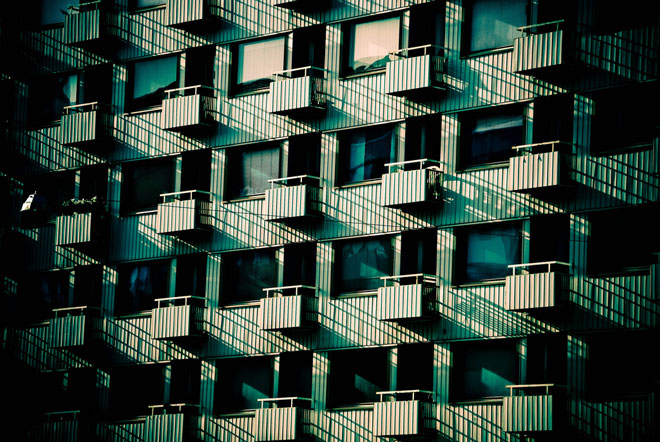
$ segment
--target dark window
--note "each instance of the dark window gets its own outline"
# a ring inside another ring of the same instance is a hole
[[[23,309],[31,320],[43,319],[51,316],[51,309],[68,307],[72,306],[70,284],[69,279],[70,275],[68,271],[55,271],[51,272],[41,272],[28,274],[22,284],[22,293],[21,298],[24,304]]]
[[[602,211],[593,213],[589,215],[591,231],[588,243],[588,269],[590,273],[613,273],[643,268],[647,268],[653,261],[653,252],[659,251],[660,243],[657,225],[657,207],[637,207],[632,208]]]
[[[262,407],[257,399],[271,398],[273,394],[273,357],[243,357],[218,361],[215,397],[215,414],[235,412],[248,409],[254,409]]]
[[[181,191],[191,190],[210,191],[211,165],[211,151],[207,149],[197,151],[185,152],[182,154],[181,177]]]
[[[548,334],[544,335],[529,335],[527,339],[526,369],[527,373],[526,384],[545,384],[549,383],[561,385],[566,385],[567,357],[567,344],[566,337],[562,335],[555,335]]]
[[[50,371],[42,375],[42,379],[46,384],[40,392],[40,399],[43,403],[44,411],[50,412],[80,410],[91,411],[95,408],[95,398],[93,393],[96,388],[96,370],[91,368],[76,368],[65,371]]]
[[[389,53],[398,50],[400,46],[400,33],[401,19],[399,15],[382,19],[348,24],[344,29],[344,74],[349,75],[374,70],[384,69],[390,58]]]
[[[74,306],[84,306],[101,307],[102,277],[103,279],[103,267],[98,265],[89,266],[76,267],[75,271],[74,288]]]
[[[619,1],[613,0],[599,0],[593,3],[592,8],[593,25],[592,30],[597,33],[613,33],[628,29],[634,29],[649,26],[657,25],[660,15],[660,5],[656,2],[640,2],[635,4],[634,7],[623,7]]]
[[[29,91],[29,104],[30,120],[34,125],[46,124],[61,119],[64,107],[74,105],[78,103],[78,73],[71,73],[41,77],[36,79],[31,83]]]
[[[533,263],[551,261],[569,262],[570,240],[570,219],[568,215],[545,215],[532,217],[530,221],[530,256],[529,261]],[[543,266],[542,271],[547,270]]]
[[[179,55],[173,55],[134,62],[129,72],[129,82],[127,87],[126,106],[127,110],[134,110],[147,108],[161,105],[162,101],[165,96],[164,91],[170,89],[179,87]]]
[[[310,134],[292,137],[289,141],[288,166],[287,176],[292,176],[309,175],[319,177],[320,175],[321,134]]]
[[[520,364],[516,341],[508,340],[491,340],[485,341],[455,344],[453,350],[452,380],[450,393],[453,401],[466,401],[497,397],[508,395],[507,385],[515,385],[520,384],[519,365]]]
[[[284,254],[284,286],[299,285],[316,286],[316,243],[306,243],[304,244],[293,244],[285,247]]]
[[[429,230],[409,231],[402,233],[401,248],[401,275],[422,273],[432,275],[436,274],[437,236],[437,232],[434,228]]]
[[[552,141],[572,142],[573,116],[573,97],[570,95],[561,96],[543,97],[535,99],[533,113],[533,143],[538,143]]]
[[[508,265],[520,263],[521,255],[521,232],[519,224],[504,224],[486,225],[463,228],[457,232],[457,250],[455,266],[456,270],[456,278],[458,283],[470,283],[483,281],[504,279],[510,272]]]
[[[469,52],[475,52],[503,47],[513,46],[513,40],[523,34],[517,28],[527,25],[527,6],[528,0],[473,0],[468,3],[466,11],[468,27],[466,34]]]
[[[168,297],[170,293],[168,289],[170,262],[161,260],[127,264],[118,267],[119,285],[116,297],[116,302],[115,306],[116,314],[124,314],[140,312],[154,308],[155,304],[154,300]]]
[[[270,188],[270,184],[267,180],[279,178],[280,172],[280,146],[277,144],[263,144],[257,147],[245,149],[230,149],[228,156],[228,169],[227,193],[229,199],[261,194],[265,193],[266,189]]]
[[[433,391],[433,376],[435,372],[434,363],[433,344],[411,344],[399,346],[397,350],[397,390],[420,390]]]
[[[385,164],[394,161],[396,147],[393,134],[392,126],[377,126],[355,130],[340,134],[339,141],[339,183],[343,184],[375,179],[380,179],[382,175],[386,171]]]
[[[336,243],[335,248],[335,272],[336,293],[364,291],[373,291],[384,284],[379,277],[392,275],[393,261],[392,237],[384,236],[367,239],[343,240]]]
[[[438,161],[440,156],[441,130],[442,123],[440,117],[434,117],[430,118],[417,118],[411,119],[406,122],[405,137],[405,160],[409,161],[421,159],[430,159]],[[419,164],[414,164],[408,167],[410,169],[419,168]]]
[[[164,159],[125,163],[122,166],[121,201],[121,210],[122,214],[151,210],[155,210],[160,200],[160,194],[165,193],[173,192],[173,161],[170,157]]]
[[[193,254],[177,258],[176,271],[176,296],[188,296],[205,297],[206,271],[206,254]]]
[[[278,397],[298,397],[311,398],[312,372],[312,368],[313,356],[312,352],[303,351],[282,353],[280,357]]]
[[[460,150],[459,167],[466,168],[492,163],[506,162],[513,154],[512,146],[523,144],[523,115],[521,106],[494,107],[484,111],[465,114],[461,119],[460,128]]]
[[[108,169],[106,165],[94,165],[92,166],[86,166],[80,169],[79,198],[90,199],[94,197],[103,201],[106,201],[108,176]]]
[[[180,360],[171,362],[171,374],[169,400],[165,398],[166,402],[173,404],[199,404],[201,383],[201,364],[199,360]]]
[[[41,0],[39,5],[40,9],[39,22],[42,25],[51,25],[61,23],[63,23],[66,16],[72,13],[73,8],[78,5],[78,0]]]
[[[223,276],[221,297],[223,305],[257,300],[264,297],[263,289],[277,286],[278,265],[275,259],[276,249],[262,249],[222,254],[222,260]]]
[[[435,45],[439,47],[444,46],[445,2],[441,1],[411,6],[410,11],[410,25],[408,30],[409,34],[408,48],[412,48],[425,45]]]
[[[110,413],[113,419],[128,419],[149,414],[149,405],[159,405],[164,403],[164,372],[165,366],[160,364],[142,364],[136,365],[115,367],[111,372],[109,397],[110,405]],[[139,394],[136,394],[136,389],[139,385]]]
[[[388,374],[389,370],[388,349],[383,348],[366,349],[339,351],[333,351],[328,354],[330,369],[328,378],[327,403],[329,407],[337,407],[369,402],[374,402],[378,400],[377,391],[388,391]]]

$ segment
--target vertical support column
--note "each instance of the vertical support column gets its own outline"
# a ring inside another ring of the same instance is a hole
[[[175,157],[174,166],[174,177],[173,188],[176,193],[182,190],[181,185],[182,180],[183,160],[182,156],[178,155],[180,156]]]
[[[522,235],[521,254],[521,263],[529,263],[530,255],[531,233],[531,223],[530,219],[526,219],[522,221],[521,231]]]
[[[276,261],[278,266],[277,271],[278,272],[277,277],[277,285],[281,287],[284,285],[284,276],[285,254],[285,247],[281,247],[276,249],[275,256]]]
[[[200,414],[204,416],[211,416],[213,413],[213,409],[215,389],[217,378],[217,374],[216,361],[207,361],[201,360],[200,403]]]
[[[177,270],[178,258],[174,257],[170,262],[170,268],[168,286],[168,297],[176,297],[176,288]]]
[[[398,369],[398,347],[391,347],[388,352],[388,363],[389,361],[388,371],[389,381],[388,390],[396,390],[398,387],[397,383]]]
[[[327,399],[326,395],[327,393],[328,375],[330,370],[330,366],[328,356],[328,352],[319,352],[313,354],[312,375],[312,407],[317,410],[324,410],[326,407]]]
[[[118,284],[118,273],[115,267],[109,267],[103,266],[102,287],[101,306],[108,316],[114,316],[114,310],[116,294],[116,288]]]
[[[172,368],[171,364],[166,364],[163,368],[163,404],[169,404],[171,401],[171,396],[172,374]]]
[[[212,311],[220,305],[221,293],[220,294],[221,286],[221,257],[218,253],[214,255],[209,255],[207,259],[206,284],[205,293],[207,307],[206,311]]]
[[[393,263],[393,270],[392,268],[393,275],[401,275],[402,249],[402,235],[397,233],[392,239],[394,252]]]
[[[449,405],[449,391],[452,360],[452,356],[449,343],[436,343],[434,346],[434,391],[437,404],[437,415],[439,418],[436,427],[437,431],[450,440],[453,440],[453,435],[454,428],[452,424],[452,409]]]
[[[273,397],[279,397],[279,386],[280,370],[281,354],[277,355],[273,358],[273,387],[272,385]]]
[[[289,139],[286,139],[281,142],[282,159],[281,170],[281,177],[288,177],[289,173],[288,168],[289,170]]]
[[[396,125],[394,131],[395,141],[395,145],[397,149],[395,161],[405,161],[406,141],[407,125],[405,121]]]

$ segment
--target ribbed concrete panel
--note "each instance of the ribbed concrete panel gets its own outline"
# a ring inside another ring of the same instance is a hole
[[[353,441],[373,441],[373,409],[355,409],[357,410],[327,411],[319,411],[319,428],[315,428],[316,434],[314,435],[322,440]]]
[[[374,403],[373,420],[373,432],[374,436],[384,437],[407,436],[419,435],[422,430],[422,403],[417,400],[411,400],[407,401],[378,402]]]
[[[514,311],[519,310],[523,311],[532,309],[545,308],[551,308],[559,305],[568,293],[569,283],[569,275],[553,272],[545,272],[541,273],[512,275],[507,276],[505,288],[506,293],[504,307],[505,309]]]
[[[157,233],[171,235],[202,230],[208,228],[210,224],[210,202],[197,199],[190,199],[188,200],[181,200],[159,204],[156,220]]]
[[[207,3],[215,0],[167,0],[166,7],[167,7],[167,11],[165,24],[169,26],[178,26],[190,24],[200,21],[207,17],[206,15],[208,7]]]
[[[319,213],[320,199],[320,191],[318,187],[306,184],[300,185],[275,187],[266,190],[263,208],[264,212],[264,217],[266,221],[279,221],[298,218],[315,215]]]
[[[64,21],[63,43],[70,45],[82,45],[98,41],[102,36],[103,28],[102,17],[105,13],[98,9],[87,11],[66,15]]]
[[[377,312],[376,316],[378,320],[398,320],[420,318],[424,315],[427,305],[424,305],[429,301],[430,290],[422,284],[410,284],[388,287],[379,287],[376,304],[377,308]]]
[[[387,62],[386,66],[385,87],[384,92],[391,95],[404,96],[437,91],[441,90],[444,84],[445,58],[431,55],[421,55]]]
[[[261,328],[264,330],[279,330],[303,327],[305,308],[305,295],[292,295],[290,296],[279,296],[260,299],[261,313]]]
[[[60,134],[61,138],[61,144],[66,145],[83,145],[98,140],[101,136],[101,115],[99,110],[91,110],[89,111],[65,113],[62,117],[61,130]]]
[[[142,316],[138,317],[121,319],[106,319],[102,336],[104,343],[114,350],[119,361],[144,363],[165,360],[170,357],[165,349],[165,345],[160,341],[152,339],[151,334],[151,316]]]
[[[187,439],[185,437],[186,417],[184,413],[167,413],[147,416],[144,425],[144,442],[183,442]]]
[[[383,175],[381,186],[381,205],[388,207],[398,207],[410,204],[423,203],[440,203],[442,200],[442,193],[443,173],[438,170],[426,168],[422,169],[389,173]]]
[[[70,247],[88,244],[94,241],[99,235],[100,224],[101,224],[99,216],[92,213],[75,213],[70,215],[62,215],[57,217],[56,234],[56,245]]]
[[[502,408],[501,404],[472,404],[470,405],[448,405],[442,408],[441,424],[443,435],[451,441],[462,442],[499,442],[503,440],[507,440],[507,435],[503,431],[501,426]]]
[[[323,78],[319,78],[313,75],[308,75],[300,78],[292,78],[275,81],[270,83],[269,104],[268,112],[284,115],[294,114],[301,111],[308,112],[322,109],[325,104],[325,98],[323,84]]]
[[[161,128],[166,130],[179,131],[189,129],[197,129],[208,126],[215,122],[216,102],[215,98],[196,93],[195,94],[164,99],[162,104],[163,106],[161,116]]]
[[[50,324],[50,344],[52,348],[65,348],[80,347],[85,345],[90,329],[89,322],[91,318],[87,317],[84,313],[80,312],[78,314],[65,316],[61,316],[51,319]]]
[[[253,423],[254,433],[254,440],[257,442],[286,441],[298,440],[302,435],[302,418],[303,410],[299,407],[283,407],[279,408],[265,408],[257,409],[255,415]]]
[[[546,395],[516,396],[508,396],[504,397],[502,412],[502,425],[503,431],[513,433],[523,433],[552,431],[554,428],[555,413],[553,395],[548,394]]]
[[[145,421],[139,421],[137,422],[133,422],[118,424],[112,424],[108,425],[107,433],[109,442],[145,442],[144,435],[145,425]]]
[[[567,45],[570,40],[564,41],[570,35],[567,31],[561,30],[556,31],[529,35],[514,40],[513,53],[513,71],[520,73],[533,74],[545,68],[556,67],[567,63],[570,49],[571,46]]]
[[[168,339],[191,336],[197,334],[197,328],[195,325],[195,320],[198,316],[198,307],[189,305],[182,305],[178,306],[171,306],[154,308],[152,315],[152,325],[151,336],[155,339]]]
[[[206,431],[209,434],[214,435],[215,439],[214,440],[230,442],[255,442],[253,431],[254,415],[245,416],[226,418],[211,418]]]
[[[70,415],[60,418],[54,415],[49,417],[50,421],[46,422],[35,430],[31,430],[29,438],[30,442],[83,442],[79,437],[79,430],[80,424],[78,419],[72,417]]]
[[[558,151],[518,156],[510,158],[509,163],[509,170],[507,188],[510,191],[531,193],[537,190],[546,189],[566,184],[562,178],[566,160],[563,153]]]

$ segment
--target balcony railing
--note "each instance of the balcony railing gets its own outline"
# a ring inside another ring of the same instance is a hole
[[[420,436],[432,429],[434,423],[433,418],[434,412],[433,393],[425,390],[400,390],[377,392],[381,401],[374,403],[373,434],[378,437],[397,437]],[[384,398],[390,398],[390,401],[385,401]]]
[[[157,305],[152,312],[152,323],[151,336],[155,339],[171,339],[191,337],[200,337],[203,333],[203,314],[206,300],[202,297],[192,296],[176,296],[178,297],[160,298],[155,300]]]
[[[144,427],[144,442],[182,442],[195,440],[199,440],[199,426],[197,421],[199,412],[199,405],[180,403],[182,404],[154,405],[149,406],[151,413],[146,417]]]
[[[444,91],[446,87],[446,57],[437,54],[444,52],[444,48],[434,45],[425,45],[421,46],[401,49],[389,53],[392,60],[386,63],[385,92],[390,95],[424,98],[432,97],[435,93]]]
[[[100,0],[98,1],[90,1],[82,3],[78,6],[70,7],[64,19],[63,42],[68,45],[82,47],[90,49],[100,47],[100,45],[107,42],[109,36],[110,22],[110,13],[108,9],[104,7],[104,2]]]
[[[107,120],[109,116],[106,106],[98,102],[92,102],[64,107],[61,123],[61,144],[82,147],[91,146],[105,139],[106,135],[106,129],[109,125]]]
[[[52,348],[80,348],[91,342],[93,330],[93,321],[98,315],[99,309],[95,307],[83,306],[72,307],[53,309],[53,317],[50,321],[49,329],[50,331],[50,344]]]
[[[85,440],[84,434],[81,433],[80,410],[68,410],[66,411],[61,411],[45,413],[45,421],[35,429],[31,430],[29,435],[28,440],[33,441],[64,442],[76,442]]]
[[[170,89],[165,91],[166,97],[163,101],[161,120],[161,129],[183,132],[191,132],[195,130],[207,129],[217,125],[217,116],[215,92],[213,88],[202,85],[196,85],[179,88]]]
[[[318,216],[320,213],[320,198],[319,177],[308,175],[299,175],[290,177],[267,180],[271,184],[271,188],[266,190],[265,194],[264,209],[264,217],[266,221],[283,221]]]
[[[226,0],[167,0],[166,7],[166,18],[165,22],[167,26],[190,30],[193,30],[201,25],[209,25],[215,22],[219,23],[219,19],[225,17],[230,2]]]
[[[269,109],[271,113],[296,117],[307,117],[316,115],[326,107],[326,96],[324,92],[324,70],[313,66],[307,66],[280,72],[273,74],[274,81],[270,83],[270,102]]]
[[[256,410],[253,426],[254,436],[255,442],[262,442],[285,441],[300,440],[304,435],[304,430],[303,425],[309,421],[309,415],[305,413],[308,409],[311,402],[311,398],[295,397],[276,398],[258,399],[262,407]],[[274,404],[277,406],[273,408],[263,406]],[[300,403],[306,403],[307,407],[302,407]],[[283,401],[284,405],[280,405]]]
[[[438,166],[440,162],[430,159],[415,160],[389,163],[385,165],[388,169],[388,173],[383,175],[381,186],[381,205],[388,207],[403,207],[408,206],[412,207],[420,205],[441,203],[443,194],[442,189],[444,175]],[[419,168],[412,168],[408,171],[408,166],[413,166],[419,163]]]
[[[557,72],[570,66],[574,59],[575,45],[573,41],[574,34],[565,29],[565,20],[557,20],[549,22],[519,27],[518,30],[522,32],[523,36],[514,40],[513,58],[514,62],[514,72],[532,75]]]
[[[209,192],[196,190],[184,191],[161,194],[162,202],[158,205],[156,222],[157,226],[157,234],[181,235],[203,232],[209,230],[212,224],[210,209],[211,205]]]
[[[75,248],[81,250],[86,250],[94,246],[99,245],[104,236],[105,218],[103,214],[92,212],[86,213],[77,213],[62,215],[58,215],[56,223],[56,245],[63,247]]]
[[[509,161],[508,180],[507,187],[509,191],[528,193],[536,193],[570,186],[569,175],[569,165],[570,154],[573,144],[558,140],[524,145],[512,146],[518,155],[511,157]]]
[[[560,386],[553,384],[530,384],[526,385],[509,385],[510,396],[504,397],[502,413],[502,427],[505,432],[514,433],[534,433],[551,431],[557,429],[559,405],[559,399],[550,391]],[[525,393],[525,395],[514,395],[514,392]]]
[[[299,329],[303,327],[309,326],[316,322],[316,316],[313,301],[316,297],[317,287],[303,285],[281,286],[280,287],[264,288],[265,298],[260,299],[261,315],[261,326],[263,330],[282,330]]]
[[[513,274],[506,277],[504,305],[505,309],[514,311],[518,310],[522,311],[554,307],[562,303],[568,291],[569,281],[568,269],[570,269],[570,264],[558,261],[547,261],[543,262],[509,265]],[[543,267],[548,267],[546,271],[516,274],[517,269],[525,269],[542,270]],[[566,269],[564,273],[553,271],[557,267],[562,267]]]
[[[436,299],[437,281],[437,276],[419,273],[406,275],[380,277],[384,282],[384,286],[378,288],[377,301],[377,310],[376,315],[379,320],[397,321],[426,318],[435,310],[434,305]]]

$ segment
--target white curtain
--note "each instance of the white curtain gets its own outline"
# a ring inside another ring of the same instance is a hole
[[[237,83],[240,84],[261,79],[270,77],[273,73],[284,70],[284,60],[286,37],[278,37],[276,38],[243,44],[239,46],[238,55],[238,64]]]
[[[352,68],[356,70],[372,68],[384,67],[389,52],[399,49],[399,35],[400,17],[393,17],[388,19],[356,24],[354,30],[353,40],[350,49],[349,60]]]

